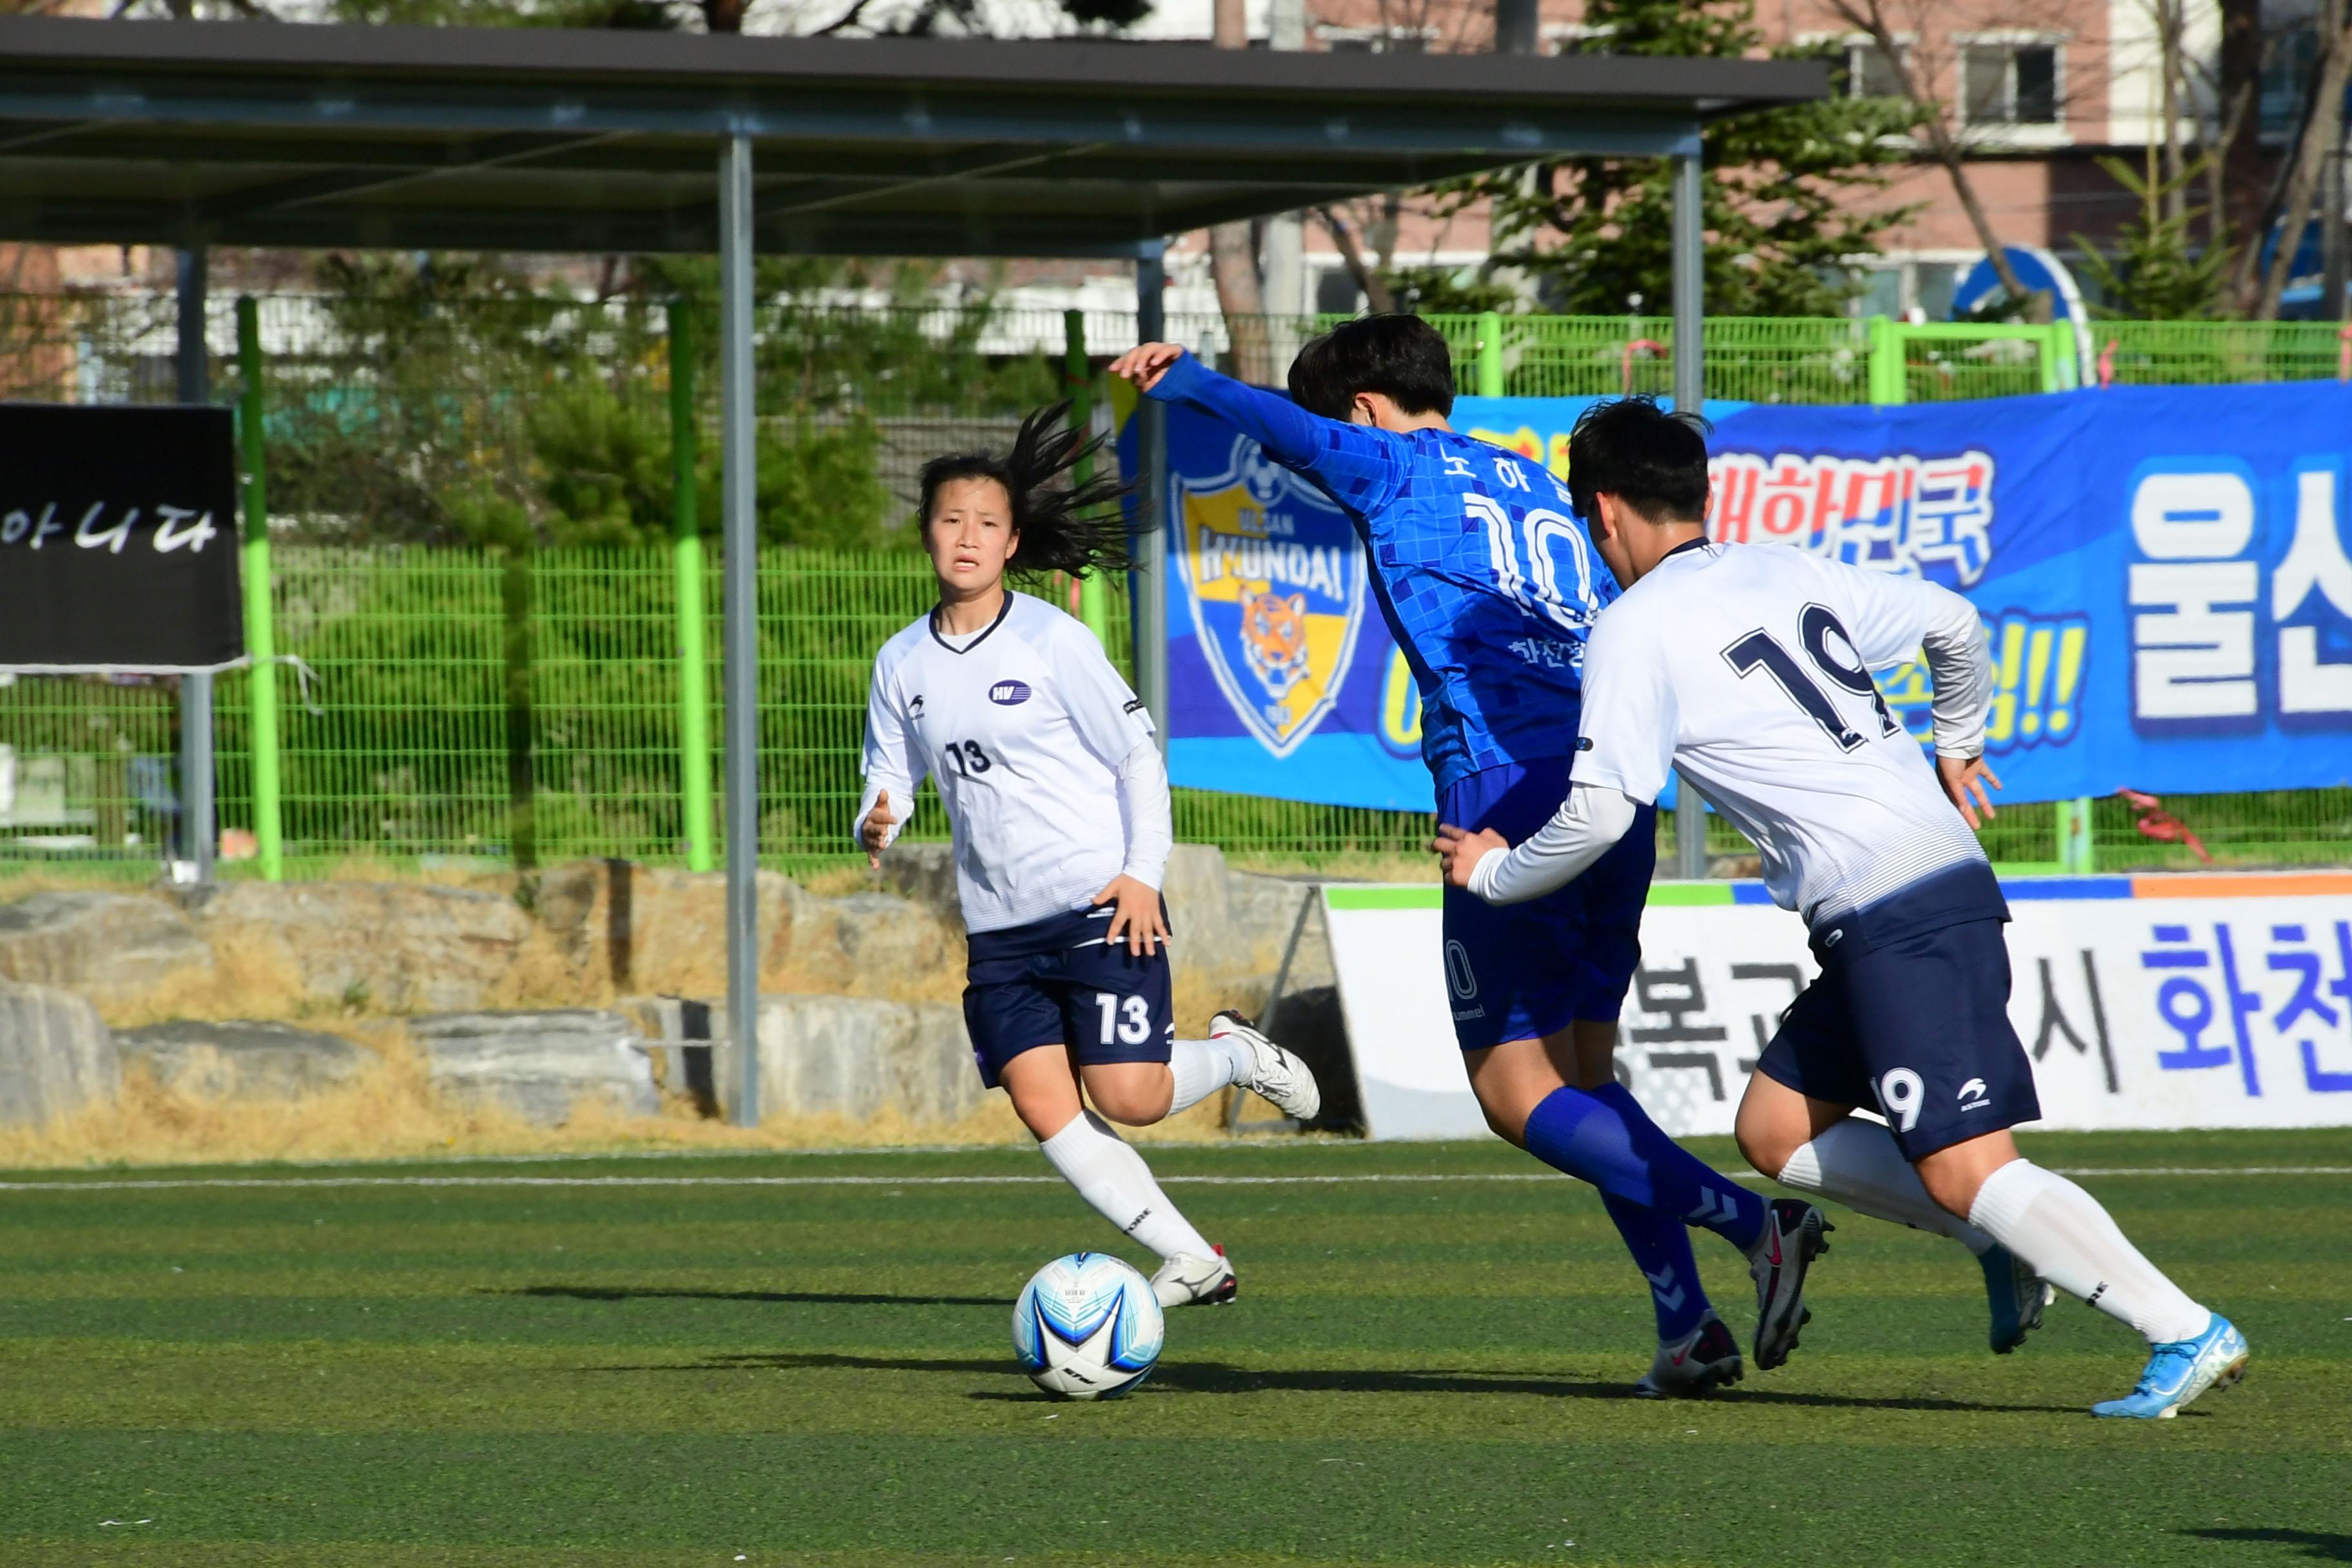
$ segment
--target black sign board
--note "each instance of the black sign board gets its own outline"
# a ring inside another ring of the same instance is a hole
[[[233,420],[226,408],[191,405],[100,406],[0,403],[0,669],[212,670],[240,662],[245,651],[237,551]]]

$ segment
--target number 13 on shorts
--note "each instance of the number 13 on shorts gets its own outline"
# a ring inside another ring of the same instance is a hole
[[[1117,1043],[1131,1046],[1142,1045],[1150,1038],[1151,1031],[1150,1007],[1147,998],[1139,994],[1120,995],[1113,993],[1097,993],[1096,997],[1100,1016],[1099,1045],[1108,1046]]]

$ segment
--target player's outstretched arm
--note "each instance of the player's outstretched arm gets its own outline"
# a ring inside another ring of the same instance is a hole
[[[1577,879],[1621,839],[1637,820],[1639,804],[1617,789],[1577,784],[1543,828],[1515,848],[1492,829],[1473,834],[1450,825],[1441,825],[1433,848],[1440,857],[1446,880],[1493,904],[1518,903],[1541,897]]]
[[[1378,505],[1393,493],[1401,469],[1395,436],[1311,414],[1286,398],[1255,388],[1210,369],[1177,344],[1146,343],[1114,361],[1109,370],[1156,400],[1190,403],[1255,440],[1275,462],[1309,475],[1343,501],[1365,510]]]

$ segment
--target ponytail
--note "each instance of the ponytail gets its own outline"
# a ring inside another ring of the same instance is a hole
[[[927,531],[939,489],[958,479],[989,479],[1006,490],[1019,544],[1007,574],[1031,576],[1056,571],[1076,575],[1125,572],[1137,564],[1129,548],[1129,527],[1123,510],[1116,505],[1128,492],[1128,486],[1117,478],[1102,477],[1080,484],[1065,479],[1078,464],[1106,450],[1108,437],[1087,437],[1067,424],[1071,405],[1066,401],[1031,414],[1024,420],[1008,456],[975,451],[941,456],[925,464],[919,475],[919,525]]]

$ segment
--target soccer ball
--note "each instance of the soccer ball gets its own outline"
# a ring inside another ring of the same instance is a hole
[[[1056,1259],[1039,1269],[1020,1293],[1013,1315],[1013,1346],[1022,1368],[1042,1390],[1071,1399],[1091,1400],[1121,1396],[1146,1380],[1160,1356],[1164,1340],[1164,1314],[1148,1280],[1133,1268],[1110,1255],[1079,1252]]]

